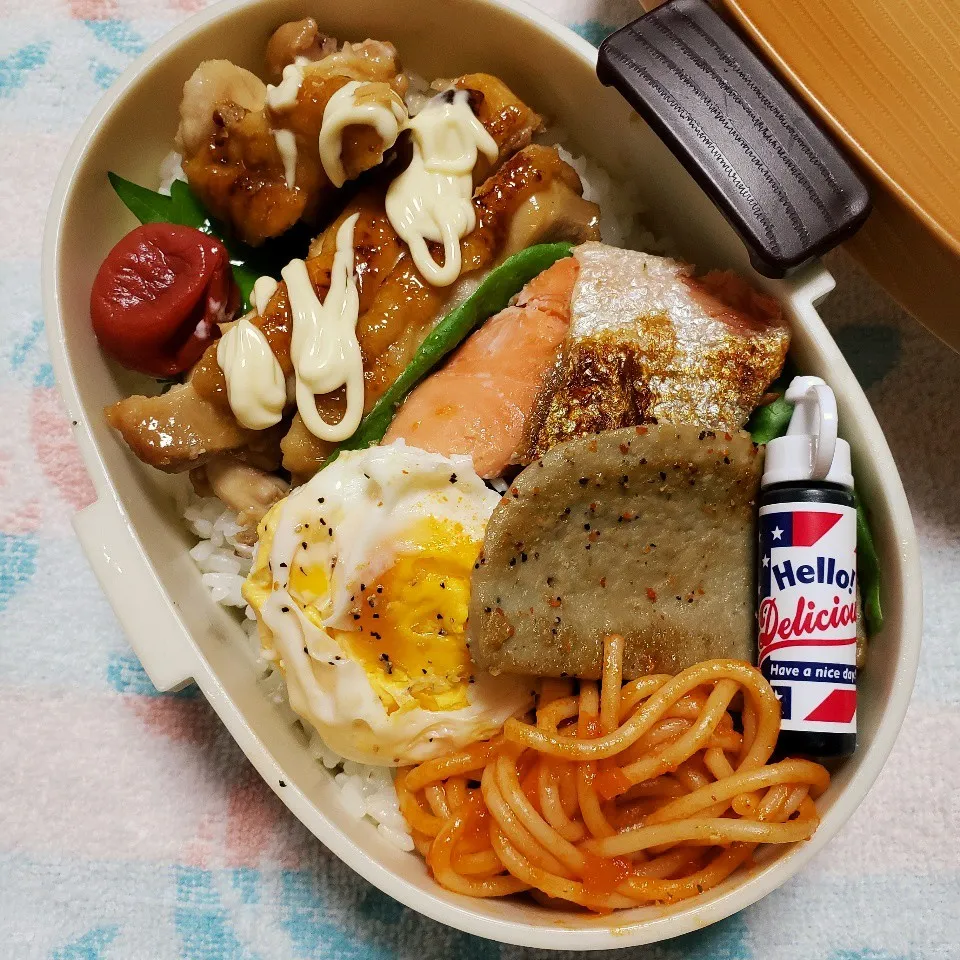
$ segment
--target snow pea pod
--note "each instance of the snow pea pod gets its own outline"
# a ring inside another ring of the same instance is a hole
[[[208,215],[185,181],[176,180],[172,183],[169,194],[163,194],[138,185],[110,172],[107,177],[119,198],[142,224],[165,223],[192,227],[220,240],[228,250],[233,277],[241,293],[241,309],[245,312],[250,309],[253,285],[260,276],[279,278],[281,269],[294,257],[300,257],[309,245],[311,237],[305,225],[299,225],[280,238],[276,238],[262,248],[252,248],[232,237],[224,225]]]
[[[754,411],[747,427],[755,443],[760,444],[766,444],[771,440],[784,435],[789,424],[794,407],[781,394],[776,399]]]
[[[523,286],[558,260],[571,255],[573,244],[563,242],[535,245],[513,255],[491,271],[468,298],[444,317],[423,342],[406,368],[365,417],[354,434],[336,447],[323,465],[328,466],[342,451],[361,449],[379,442],[384,436],[400,405],[412,389],[473,331],[489,318],[506,307],[509,301]]]
[[[861,597],[869,636],[875,636],[883,626],[883,615],[881,603],[881,578],[879,557],[874,542],[871,530],[863,504],[858,495],[857,500],[857,566],[861,589]]]
[[[755,408],[745,428],[751,435],[754,443],[764,444],[786,433],[793,411],[793,405],[786,400],[784,395],[791,381],[797,374],[796,368],[788,356],[778,379],[768,387],[768,393],[776,395],[772,402]]]

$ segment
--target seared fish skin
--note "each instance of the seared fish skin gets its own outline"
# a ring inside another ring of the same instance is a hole
[[[762,449],[753,444],[748,434],[713,432],[694,426],[653,425],[626,428],[561,443],[519,474],[488,522],[483,549],[473,575],[467,634],[476,666],[497,673],[597,678],[601,675],[603,638],[618,633],[626,639],[624,668],[628,678],[654,673],[675,673],[698,662],[718,657],[752,661],[755,635],[754,602],[755,503],[762,469]]]
[[[781,369],[790,343],[778,302],[753,290],[745,281],[730,273],[715,273],[694,279],[692,266],[674,260],[587,242],[574,251],[581,267],[571,302],[571,325],[562,356],[539,397],[528,437],[526,462],[544,454],[553,444],[583,435],[646,422],[698,425],[720,430],[737,430],[743,425]]]

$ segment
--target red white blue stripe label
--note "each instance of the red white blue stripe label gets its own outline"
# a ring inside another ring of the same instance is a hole
[[[830,733],[850,733],[856,731],[856,648],[857,626],[856,578],[856,509],[832,504],[794,502],[761,507],[759,519],[758,634],[760,668],[781,701],[781,729]]]

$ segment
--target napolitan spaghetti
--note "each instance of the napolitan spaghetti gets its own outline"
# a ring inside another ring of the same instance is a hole
[[[676,902],[710,889],[751,858],[757,845],[791,843],[810,838],[820,821],[813,801],[830,783],[826,768],[801,758],[769,763],[779,732],[779,704],[769,684],[753,666],[737,660],[710,660],[675,675],[653,675],[622,684],[623,639],[615,635],[605,640],[602,683],[581,680],[575,693],[572,681],[545,680],[537,707],[535,724],[509,719],[500,737],[399,772],[396,783],[402,810],[437,882],[450,890],[470,896],[497,897],[529,890],[542,902],[606,911],[645,904]],[[735,726],[731,706],[739,709],[741,733]]]

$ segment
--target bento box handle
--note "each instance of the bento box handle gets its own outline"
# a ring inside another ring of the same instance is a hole
[[[179,689],[193,677],[196,660],[185,640],[185,631],[176,613],[146,562],[119,505],[106,496],[102,497],[73,516],[73,525],[85,553],[145,672],[156,689],[161,692]]]
[[[671,0],[607,37],[600,46],[597,73],[602,83],[616,88],[673,152],[741,236],[757,272],[779,278],[851,237],[865,221],[871,209],[866,185],[843,154],[794,95],[748,45],[705,0]]]

